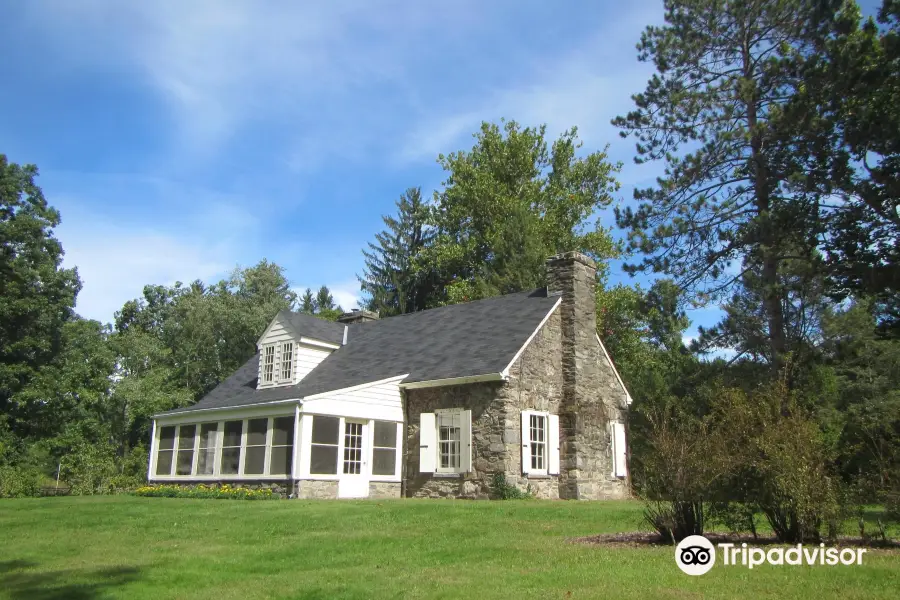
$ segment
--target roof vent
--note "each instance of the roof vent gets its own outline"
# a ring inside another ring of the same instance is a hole
[[[370,311],[357,309],[340,315],[337,320],[339,323],[346,324],[361,323],[373,321],[380,319],[378,313]]]

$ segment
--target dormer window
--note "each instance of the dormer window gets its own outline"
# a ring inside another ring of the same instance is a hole
[[[264,347],[263,364],[263,383],[274,383],[275,361],[275,345],[268,345]]]
[[[293,370],[292,371],[293,361],[293,342],[286,342],[282,344],[280,378],[281,383],[292,382]]]

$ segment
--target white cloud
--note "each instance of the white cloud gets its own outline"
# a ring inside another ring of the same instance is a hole
[[[77,298],[76,311],[84,317],[109,322],[126,301],[140,296],[144,285],[151,284],[170,285],[177,281],[188,282],[196,279],[207,280],[228,270],[233,265],[226,259],[229,255],[227,244],[208,245],[198,240],[187,240],[152,229],[122,227],[98,220],[91,226],[61,224],[56,233],[66,252],[64,263],[66,267],[77,266],[84,287]]]

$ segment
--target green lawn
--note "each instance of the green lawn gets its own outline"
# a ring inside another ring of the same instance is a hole
[[[47,600],[205,598],[217,600],[275,598],[604,598],[790,597],[795,598],[897,598],[900,593],[900,553],[868,551],[863,566],[716,568],[702,577],[689,577],[676,569],[671,548],[598,547],[567,543],[567,537],[639,530],[639,503],[416,501],[241,501],[138,498],[121,497],[0,500],[0,598]]]

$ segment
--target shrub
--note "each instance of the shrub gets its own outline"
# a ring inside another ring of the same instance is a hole
[[[35,496],[39,495],[40,491],[40,483],[42,475],[38,470],[32,468],[20,466],[0,466],[0,497],[5,498]]]
[[[492,477],[492,483],[491,487],[496,499],[502,500],[529,499],[534,497],[531,491],[523,491],[515,485],[508,482],[503,472],[495,472]]]
[[[722,449],[717,430],[708,418],[702,418],[678,409],[674,404],[669,403],[644,415],[648,426],[641,471],[637,484],[645,502],[644,515],[646,521],[665,539],[674,543],[690,535],[702,535],[710,502],[718,497],[722,481],[731,471],[733,457]]]
[[[177,485],[148,485],[139,487],[132,493],[137,496],[154,497],[209,499],[261,500],[279,499],[279,495],[267,488],[255,489],[239,486],[234,487],[228,484],[207,486],[203,484],[192,487],[185,487]]]

